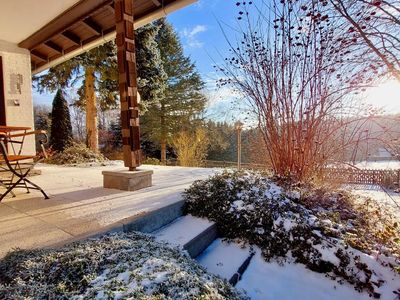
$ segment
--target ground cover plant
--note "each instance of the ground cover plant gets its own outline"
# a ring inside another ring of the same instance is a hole
[[[73,143],[61,152],[56,152],[51,154],[50,157],[45,160],[46,163],[61,165],[72,165],[90,163],[102,163],[107,160],[100,152],[94,151],[88,148],[85,144],[81,143]]]
[[[245,298],[226,282],[213,275],[209,274],[186,254],[177,248],[171,248],[165,244],[154,241],[152,237],[139,233],[133,233],[106,235],[98,238],[72,244],[60,249],[50,250],[13,251],[0,261],[0,299],[174,299],[241,299]]]
[[[395,220],[376,207],[361,200],[344,191],[333,191],[323,188],[318,188],[310,184],[292,184],[282,178],[270,178],[259,173],[243,171],[241,172],[225,171],[206,180],[195,182],[185,193],[186,211],[196,216],[205,217],[216,222],[222,236],[228,239],[244,241],[261,248],[264,258],[268,261],[277,261],[283,265],[287,263],[301,263],[311,270],[320,273],[338,282],[351,284],[358,292],[366,292],[375,298],[399,297],[400,293],[400,277],[396,270],[399,264],[399,227]]]

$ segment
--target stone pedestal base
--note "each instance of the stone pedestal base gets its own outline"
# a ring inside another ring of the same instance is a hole
[[[103,177],[103,188],[110,188],[129,191],[133,191],[152,186],[152,177],[153,171],[149,170],[139,170],[135,171],[121,170],[114,171],[102,171]]]

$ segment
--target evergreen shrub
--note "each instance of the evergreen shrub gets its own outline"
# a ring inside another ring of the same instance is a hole
[[[383,213],[378,209],[363,209],[364,204],[356,202],[349,193],[319,190],[311,185],[291,184],[291,188],[281,188],[285,184],[276,185],[278,178],[270,178],[256,172],[239,171],[224,171],[205,180],[195,182],[183,195],[186,202],[185,211],[193,215],[207,218],[215,222],[221,235],[230,240],[240,240],[261,248],[263,256],[267,261],[275,260],[282,264],[287,263],[301,263],[311,270],[320,273],[341,283],[348,282],[358,291],[366,291],[372,296],[379,298],[379,288],[386,281],[392,281],[398,275],[394,272],[400,256],[398,241],[400,234],[397,223],[379,218]],[[378,257],[379,271],[371,255]]]

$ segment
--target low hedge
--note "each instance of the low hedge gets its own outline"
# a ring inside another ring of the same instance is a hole
[[[325,193],[324,197],[319,197],[317,189],[311,186],[298,184],[284,189],[276,184],[276,178],[269,178],[260,173],[243,171],[224,171],[205,180],[195,182],[184,194],[186,205],[185,209],[187,213],[215,221],[222,236],[228,239],[238,239],[261,248],[264,257],[268,261],[273,259],[281,263],[301,263],[311,270],[322,273],[335,280],[352,284],[358,292],[366,291],[372,296],[380,298],[379,289],[383,282],[398,277],[393,270],[398,266],[398,254],[391,252],[399,236],[399,231],[396,223],[381,224],[375,223],[376,228],[390,229],[392,234],[385,240],[376,238],[380,243],[372,246],[372,241],[355,249],[350,242],[352,238],[364,230],[359,228],[367,223],[365,212],[358,213],[355,207],[350,205],[351,201],[349,194],[337,192]],[[377,248],[381,249],[385,248],[384,255],[379,256],[380,270],[375,270],[375,265],[365,253],[372,254]],[[321,204],[317,200],[318,196],[323,203],[328,198],[332,203]],[[342,210],[344,201],[348,206],[346,211]],[[368,237],[365,233],[360,240]],[[383,271],[386,275],[380,276]]]
[[[171,248],[165,244],[157,242],[150,236],[134,232],[127,234],[115,234],[72,244],[60,249],[50,249],[26,251],[13,251],[0,261],[0,299],[153,299],[245,299],[246,297],[237,292],[231,285],[215,276],[208,273],[187,255],[177,248]]]

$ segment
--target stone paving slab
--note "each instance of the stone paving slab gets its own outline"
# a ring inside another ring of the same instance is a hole
[[[36,190],[27,195],[24,190],[16,190],[17,198],[7,197],[0,203],[0,257],[4,256],[9,250],[16,247],[23,248],[34,248],[58,245],[81,236],[87,236],[121,227],[125,219],[174,203],[181,200],[181,194],[193,181],[205,178],[216,171],[212,169],[154,166],[142,166],[142,170],[154,170],[153,181],[153,186],[137,191],[131,192],[102,188],[103,180],[102,171],[121,169],[123,163],[116,163],[110,166],[82,167],[66,167],[50,165],[39,165],[42,175],[31,177],[32,181],[40,185],[50,196],[49,200],[43,199],[41,193]]]

